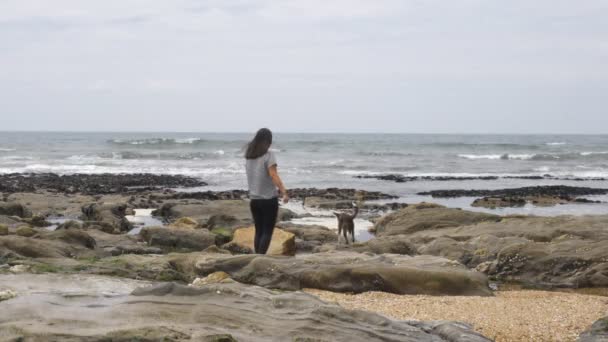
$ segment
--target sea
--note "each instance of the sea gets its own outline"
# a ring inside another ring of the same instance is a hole
[[[531,205],[521,208],[488,209],[470,207],[473,198],[440,199],[417,195],[421,192],[443,189],[496,189],[543,185],[567,185],[600,188],[608,188],[608,135],[496,135],[416,134],[313,134],[275,133],[272,149],[277,155],[279,170],[287,187],[294,188],[352,188],[386,192],[398,197],[395,201],[410,203],[430,201],[453,207],[507,214],[563,215],[608,214],[608,196],[587,196],[586,198],[607,202],[599,204],[570,204],[553,207],[535,207]],[[63,174],[86,173],[144,173],[189,175],[204,180],[210,186],[186,191],[246,189],[243,151],[254,133],[174,133],[168,132],[146,133],[66,132],[0,132],[0,173],[52,173]],[[424,177],[454,177],[454,180],[421,179],[402,183],[373,179],[360,178],[356,176],[387,174]],[[514,176],[543,176],[556,178],[537,180],[505,178]],[[470,180],[465,178],[495,175],[499,179],[485,180]]]

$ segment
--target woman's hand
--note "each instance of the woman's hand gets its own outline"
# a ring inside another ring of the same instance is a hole
[[[289,198],[290,199],[288,194],[287,191],[284,191],[282,197],[283,204],[287,204],[289,202]]]

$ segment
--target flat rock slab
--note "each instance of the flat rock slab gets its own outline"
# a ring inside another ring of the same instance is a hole
[[[195,267],[198,274],[204,276],[219,271],[227,272],[234,280],[244,283],[285,290],[297,290],[305,288],[312,288],[338,292],[351,292],[358,293],[370,291],[380,291],[401,294],[458,295],[489,296],[493,293],[489,290],[486,277],[480,273],[466,269],[462,264],[443,258],[431,256],[410,256],[389,254],[381,255],[374,255],[343,251],[334,251],[293,257],[275,257],[256,255],[230,256],[222,255],[211,255],[201,256]]]
[[[252,341],[366,341],[409,341],[430,342],[451,341],[484,342],[489,340],[474,332],[465,324],[450,322],[395,321],[374,313],[344,309],[336,305],[326,303],[311,295],[300,292],[284,293],[236,283],[207,285],[201,288],[190,287],[168,283],[151,286],[143,282],[98,276],[60,275],[16,275],[0,277],[0,287],[19,292],[17,297],[3,302],[0,323],[0,339],[34,341]]]

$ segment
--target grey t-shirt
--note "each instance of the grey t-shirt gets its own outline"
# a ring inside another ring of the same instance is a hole
[[[249,195],[251,199],[269,199],[278,197],[278,190],[273,183],[268,170],[270,166],[277,164],[276,158],[273,152],[270,151],[256,159],[246,159],[246,169],[249,191]]]

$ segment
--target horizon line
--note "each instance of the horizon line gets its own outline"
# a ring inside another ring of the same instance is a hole
[[[271,130],[277,134],[332,134],[345,135],[349,134],[366,135],[382,134],[387,135],[565,135],[603,136],[608,135],[608,133],[571,133],[556,132],[546,133],[537,132],[533,133],[511,132],[421,132],[395,132],[373,131],[343,131],[339,132],[335,131],[291,131]],[[131,133],[135,134],[156,133],[166,133],[173,134],[177,133],[204,134],[250,134],[255,133],[255,130],[249,131],[185,131],[180,130],[170,131],[159,131],[155,130],[143,131],[113,130],[101,130],[97,131],[85,130],[0,130],[0,133],[97,133]]]

